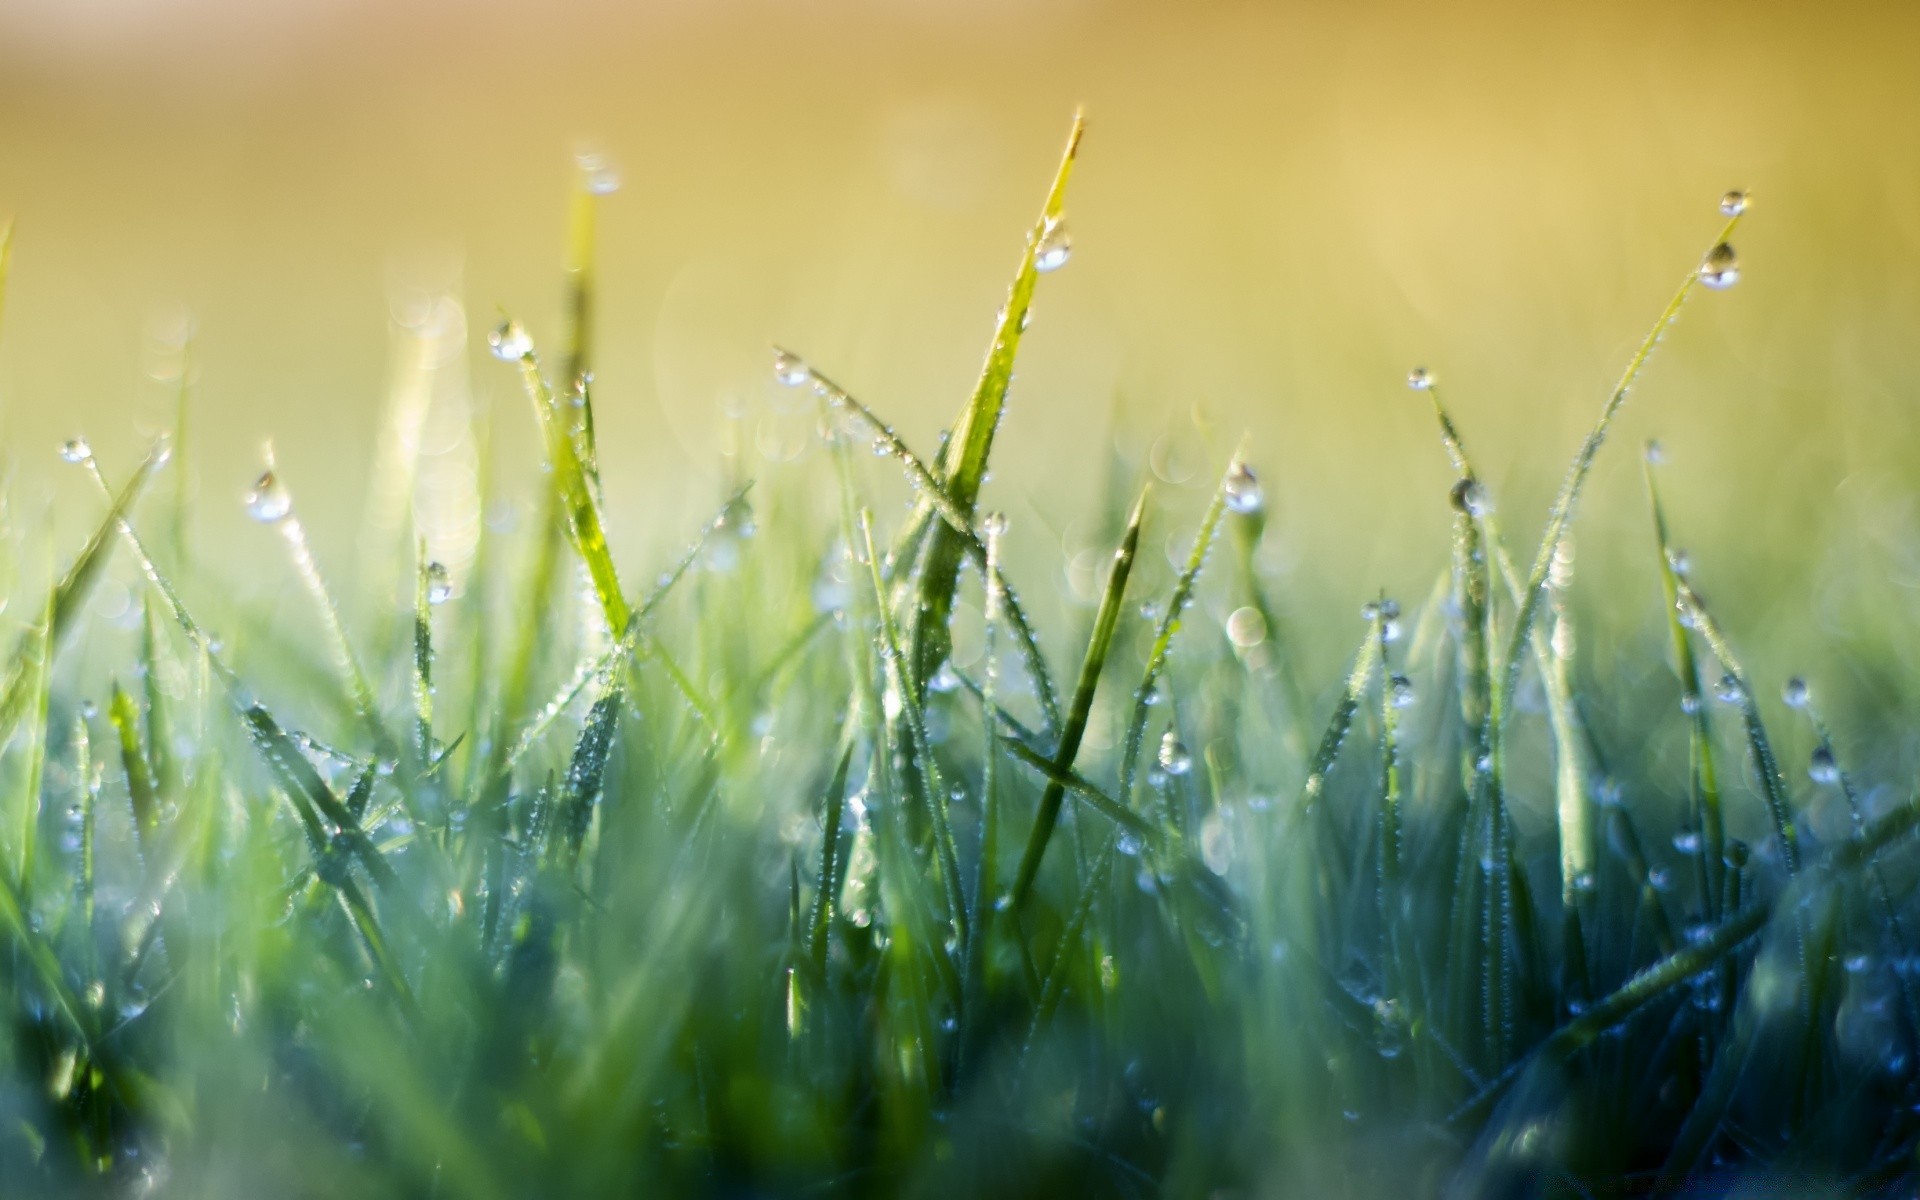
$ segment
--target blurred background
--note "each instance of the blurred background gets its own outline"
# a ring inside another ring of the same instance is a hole
[[[1737,288],[1698,295],[1659,352],[1599,468],[1578,528],[1590,593],[1646,636],[1660,635],[1638,446],[1662,438],[1673,518],[1704,589],[1768,667],[1860,663],[1916,639],[1909,614],[1920,577],[1916,378],[1920,376],[1920,8],[1907,4],[1141,3],[1124,0],[824,0],[818,3],[372,0],[0,0],[0,212],[18,220],[0,343],[0,419],[23,510],[79,537],[100,503],[53,448],[83,432],[122,476],[143,438],[171,421],[183,337],[192,329],[190,469],[199,554],[245,589],[268,540],[239,504],[270,437],[329,568],[349,576],[406,332],[431,311],[441,334],[424,450],[460,459],[465,413],[492,411],[499,487],[524,497],[534,481],[531,414],[483,339],[504,306],[547,342],[557,339],[567,204],[580,151],[604,153],[622,182],[602,203],[596,404],[612,522],[622,558],[646,578],[736,477],[762,479],[761,507],[831,480],[767,365],[770,340],[795,347],[927,447],[963,401],[1076,104],[1091,120],[1070,198],[1071,264],[1043,280],[990,487],[1040,588],[1084,531],[1117,445],[1124,470],[1157,475],[1173,509],[1196,500],[1243,429],[1272,505],[1268,558],[1297,609],[1347,614],[1380,587],[1418,598],[1446,560],[1448,470],[1408,368],[1433,369],[1480,459],[1523,559],[1566,461],[1634,346],[1718,229],[1721,192],[1751,188]],[[1187,523],[1159,529],[1184,553]]]

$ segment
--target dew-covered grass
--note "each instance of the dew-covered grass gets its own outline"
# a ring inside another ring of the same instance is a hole
[[[1580,498],[1611,427],[1680,311],[1738,280],[1731,239],[1748,205],[1732,192],[1577,449],[1536,544],[1515,544],[1434,372],[1407,377],[1451,471],[1452,544],[1433,546],[1427,595],[1374,598],[1345,629],[1349,668],[1312,678],[1294,615],[1258,551],[1270,532],[1256,448],[1221,442],[1203,504],[1163,498],[1120,464],[1099,507],[1111,559],[1060,621],[1060,570],[986,500],[989,465],[1034,299],[1072,256],[1065,213],[1078,122],[1016,267],[979,379],[939,446],[917,447],[797,349],[769,349],[776,384],[817,411],[820,452],[776,494],[739,478],[665,563],[616,562],[608,530],[650,521],[606,502],[592,419],[593,210],[608,168],[583,163],[566,272],[567,335],[547,348],[509,317],[480,359],[516,382],[532,411],[469,432],[473,443],[535,435],[547,468],[534,480],[477,479],[472,506],[524,487],[534,517],[513,534],[476,519],[457,563],[436,561],[449,501],[420,468],[418,399],[401,387],[376,489],[401,516],[359,574],[322,562],[308,539],[297,487],[269,457],[243,501],[289,597],[273,614],[248,612],[193,563],[190,488],[162,484],[190,452],[186,374],[175,434],[129,470],[77,439],[60,449],[99,497],[96,532],[75,548],[8,524],[10,610],[23,629],[0,678],[0,940],[0,1192],[497,1197],[632,1194],[1593,1196],[1654,1193],[1907,1195],[1920,1133],[1910,787],[1855,774],[1823,719],[1820,686],[1751,677],[1671,536],[1656,448],[1646,448],[1645,557],[1657,591],[1574,577]],[[137,585],[129,613],[102,627],[88,603],[104,576]],[[1639,634],[1591,652],[1575,622],[1596,609]]]

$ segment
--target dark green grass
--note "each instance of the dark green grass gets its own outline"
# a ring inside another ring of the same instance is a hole
[[[528,400],[547,464],[520,539],[485,533],[462,579],[428,559],[424,530],[393,536],[375,622],[349,623],[272,463],[247,500],[306,601],[268,629],[191,568],[183,486],[158,517],[140,504],[169,450],[159,447],[117,491],[83,442],[66,448],[109,507],[44,594],[17,587],[12,612],[30,614],[0,683],[0,1025],[0,1193],[499,1197],[628,1194],[1602,1195],[1749,1190],[1907,1195],[1919,1131],[1911,902],[1917,808],[1904,781],[1863,788],[1799,685],[1811,771],[1785,769],[1771,684],[1752,678],[1676,552],[1649,465],[1651,598],[1603,582],[1576,605],[1571,536],[1586,475],[1655,345],[1701,282],[1728,283],[1730,219],[1668,302],[1578,450],[1537,545],[1516,559],[1461,431],[1423,371],[1452,470],[1452,544],[1432,548],[1437,585],[1418,605],[1380,596],[1346,632],[1354,646],[1345,678],[1309,679],[1283,598],[1257,565],[1267,523],[1254,455],[1226,452],[1200,512],[1117,477],[1103,521],[1115,553],[1083,628],[1039,629],[1017,592],[1034,543],[981,502],[1028,311],[1062,256],[1077,120],[974,387],[938,450],[911,447],[875,409],[786,349],[773,354],[778,381],[818,401],[823,448],[811,482],[840,515],[757,521],[744,480],[649,588],[610,552],[610,531],[647,520],[605,503],[591,398],[594,189],[576,194],[563,343],[550,357],[510,320],[490,340]],[[118,568],[143,590],[135,633],[68,655],[99,579]],[[1632,663],[1583,659],[1575,614],[1600,610],[1641,633]],[[1804,814],[1839,803],[1845,829],[1820,841]],[[1185,555],[1165,568],[1139,549],[1172,536]]]

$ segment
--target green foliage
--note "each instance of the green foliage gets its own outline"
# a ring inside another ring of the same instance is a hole
[[[988,461],[1082,131],[1077,121],[972,395],[939,453],[919,453],[871,407],[786,350],[776,374],[822,401],[818,488],[839,498],[838,533],[808,515],[805,477],[782,481],[778,516],[758,520],[740,488],[644,596],[622,586],[602,487],[590,399],[593,191],[576,194],[560,380],[513,324],[493,339],[529,398],[547,466],[520,555],[490,541],[454,569],[430,561],[424,529],[393,544],[413,559],[409,594],[335,597],[290,507],[267,515],[312,603],[274,622],[230,605],[173,534],[146,541],[136,506],[164,451],[114,494],[89,449],[73,452],[111,508],[64,575],[20,602],[29,620],[4,668],[0,812],[0,1194],[506,1196],[622,1194],[1613,1195],[1758,1182],[1886,1195],[1911,1176],[1920,1130],[1912,901],[1919,802],[1858,784],[1805,693],[1812,789],[1781,768],[1782,731],[1669,541],[1669,517],[1648,477],[1662,611],[1598,588],[1627,649],[1600,663],[1576,654],[1571,532],[1581,487],[1630,388],[1694,285],[1691,273],[1602,407],[1522,577],[1458,425],[1432,394],[1454,481],[1451,547],[1433,548],[1439,583],[1421,605],[1371,601],[1345,677],[1313,681],[1285,588],[1262,564],[1270,523],[1246,448],[1212,447],[1221,476],[1205,495],[1121,483],[1096,519],[1118,546],[1105,581],[1045,637],[1013,590],[1034,544],[984,508]],[[125,637],[88,614],[87,600],[123,543],[145,594]],[[1049,649],[1080,660],[1063,710]],[[1718,719],[1700,674],[1720,665]]]

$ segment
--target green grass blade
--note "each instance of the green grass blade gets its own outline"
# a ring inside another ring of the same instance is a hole
[[[948,492],[963,514],[970,514],[975,506],[1012,378],[1015,359],[1027,321],[1037,278],[1036,254],[1045,236],[1061,222],[1065,195],[1084,129],[1084,117],[1076,114],[1066,147],[1039,218],[1029,236],[974,392],[955,424],[940,465]],[[934,525],[929,532],[918,585],[911,636],[914,671],[923,684],[949,655],[951,634],[949,624],[964,545],[950,525]],[[921,501],[930,511],[931,501]]]
[[[560,828],[564,837],[564,850],[569,865],[578,863],[586,841],[595,806],[603,790],[603,782],[621,710],[621,692],[616,686],[597,699],[581,732],[567,772],[560,813]]]
[[[126,777],[136,833],[143,847],[150,846],[158,825],[158,808],[153,781],[140,735],[140,715],[132,696],[115,681],[112,689],[108,715],[117,732],[122,764]]]
[[[1132,708],[1121,752],[1118,798],[1121,804],[1130,807],[1147,723],[1155,692],[1166,670],[1173,641],[1181,627],[1185,610],[1192,602],[1200,575],[1226,510],[1228,483],[1245,470],[1240,452],[1236,451],[1204,512],[1189,555],[1162,613],[1139,685],[1135,689]]]
[[[842,868],[839,852],[841,823],[845,809],[846,789],[855,746],[852,738],[847,738],[825,793],[822,823],[822,854],[818,885],[810,921],[809,944],[815,979],[825,979],[829,934]]]
[[[1126,588],[1138,547],[1147,494],[1143,491],[1133,506],[1118,548],[1114,555],[1060,739],[1051,762],[1058,772],[1070,772],[1077,756],[1125,600]],[[1034,881],[1057,821],[1067,787],[1056,778],[1050,778],[1042,797],[1010,894],[1011,905],[1017,912]]]
[[[1003,609],[1018,642],[1038,700],[1050,728],[1059,727],[1060,719],[1056,689],[1033,629],[1009,583],[999,571],[997,563],[989,567],[986,541],[974,527],[970,513],[950,495],[935,472],[892,428],[855,397],[793,353],[776,346],[775,353],[789,372],[803,372],[829,407],[844,413],[873,435],[876,443],[901,465],[921,501],[928,504],[960,544],[966,556],[973,561],[998,590]]]
[[[387,889],[395,883],[397,876],[347,808],[265,707],[256,704],[244,709],[242,715],[249,734],[281,784],[310,839],[331,852],[338,841],[339,848],[359,860],[376,883]]]
[[[1652,353],[1701,279],[1698,266],[1690,270],[1628,363],[1577,453],[1550,509],[1545,529],[1523,592],[1495,690],[1496,708],[1505,709],[1499,702],[1513,693],[1521,660],[1520,655],[1530,637],[1553,560],[1570,525],[1582,487],[1615,418],[1644,369]],[[1727,243],[1743,216],[1736,211],[1709,245],[1710,249]]]
[[[872,536],[871,515],[863,509],[859,515],[860,546],[868,567],[878,615],[883,667],[898,698],[899,714],[907,731],[906,775],[932,822],[939,866],[946,893],[949,918],[965,946],[970,926],[956,840],[951,826],[946,790],[942,785],[924,723],[922,691],[905,658],[905,650],[885,598],[885,589]]]
[[[444,569],[429,561],[425,539],[421,538],[417,543],[416,582],[413,611],[412,686],[415,714],[415,730],[414,749],[422,768],[433,758],[433,669],[432,614],[436,572],[444,573]]]
[[[1675,608],[1705,642],[1738,692],[1738,703],[1762,793],[1776,836],[1780,839],[1782,863],[1790,874],[1799,869],[1799,850],[1789,794],[1749,680],[1721,629],[1689,582],[1683,578],[1676,581],[1678,596]]]
[[[529,339],[525,353],[518,360],[523,386],[534,408],[552,474],[552,481],[573,547],[587,569],[609,630],[625,630],[631,614],[608,548],[598,494],[582,456],[569,417],[544,378]]]
[[[32,699],[35,667],[30,651],[35,642],[44,640],[49,659],[72,634],[81,608],[106,563],[112,537],[164,459],[164,451],[151,452],[136,473],[114,499],[107,514],[70,567],[50,592],[42,628],[24,633],[11,658],[4,684],[0,682],[0,744],[11,738]]]
[[[1696,859],[1704,910],[1711,921],[1717,919],[1724,902],[1725,828],[1714,751],[1699,666],[1681,618],[1679,576],[1658,489],[1651,450],[1645,460],[1645,480],[1654,531],[1662,591],[1666,607],[1666,622],[1681,694],[1681,707],[1689,718],[1690,783],[1695,818],[1699,824],[1703,845]]]

